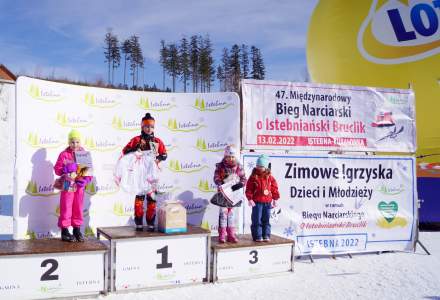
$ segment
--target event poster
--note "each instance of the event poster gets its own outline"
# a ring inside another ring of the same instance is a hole
[[[296,255],[311,254],[321,254],[394,250],[408,251],[414,248],[417,215],[414,158],[408,157],[366,156],[315,156],[271,155],[271,172],[277,181],[281,197],[271,212],[272,233],[296,240]],[[258,157],[256,153],[243,154],[243,161],[247,175],[250,175]],[[244,231],[250,233],[251,209],[246,205],[244,216]]]
[[[243,80],[242,84],[243,98],[243,133],[242,148],[247,149],[302,150],[333,150],[399,152],[415,152],[416,144],[414,94],[411,90],[397,89],[383,89],[377,88],[274,81]]]

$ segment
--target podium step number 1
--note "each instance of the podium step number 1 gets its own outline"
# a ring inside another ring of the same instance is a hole
[[[151,239],[132,241],[119,241],[116,246],[116,278],[115,286],[117,290],[148,288],[165,285],[183,284],[192,283],[203,282],[206,276],[207,251],[206,238],[200,237],[184,237],[180,236],[177,238],[169,238]]]
[[[136,289],[147,289],[185,284],[201,283],[209,279],[209,262],[210,236],[209,231],[188,224],[188,231],[184,233],[165,234],[158,232],[136,232],[132,226],[110,227],[97,228],[98,236],[110,240],[110,259],[111,263],[110,278],[110,291],[116,291]]]

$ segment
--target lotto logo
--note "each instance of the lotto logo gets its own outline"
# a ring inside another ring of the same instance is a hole
[[[369,13],[362,25],[358,35],[358,47],[362,55],[368,60],[373,62],[389,64],[415,61],[436,54],[440,52],[440,31],[439,27],[440,13],[440,0],[436,0],[424,1],[415,3],[407,1],[393,1],[375,0],[372,5]]]

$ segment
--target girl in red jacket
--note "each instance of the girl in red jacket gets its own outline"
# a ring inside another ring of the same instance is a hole
[[[139,151],[154,150],[157,152],[156,163],[166,160],[167,155],[165,146],[161,139],[154,136],[155,120],[149,113],[146,113],[141,122],[141,135],[132,138],[128,144],[124,147],[122,151],[124,155],[131,152],[141,150]],[[143,206],[145,197],[147,198],[147,211],[146,213],[147,231],[154,231],[154,226],[156,214],[156,202],[151,195],[136,195],[134,209],[134,219],[137,231],[143,231],[143,220],[144,210]]]
[[[270,241],[271,227],[270,222],[271,208],[276,206],[276,202],[280,197],[276,180],[271,174],[269,166],[269,159],[267,155],[263,154],[258,157],[255,168],[254,168],[250,177],[246,185],[246,194],[249,204],[252,208],[251,221],[251,232],[254,241],[259,242],[265,241],[266,242]]]

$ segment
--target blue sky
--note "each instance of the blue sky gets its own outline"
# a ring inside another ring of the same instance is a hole
[[[106,80],[106,66],[103,53],[103,41],[107,28],[111,28],[121,41],[133,34],[139,35],[143,53],[146,58],[145,83],[162,86],[161,70],[158,60],[161,38],[168,42],[179,41],[184,35],[188,37],[195,34],[209,34],[215,49],[214,55],[217,64],[222,47],[231,47],[234,43],[258,46],[262,51],[266,67],[266,79],[295,81],[303,79],[306,67],[306,56],[305,52],[308,21],[318,0],[288,1],[251,0],[235,1],[229,0],[145,1],[87,1],[83,0],[69,1],[65,0],[29,1],[0,1],[0,62],[8,67],[15,73],[25,73],[31,76],[38,74],[44,76],[67,77],[71,79],[92,82],[99,78]],[[119,68],[115,82],[122,81],[123,68]],[[184,86],[179,82],[177,89],[182,90]],[[167,79],[167,85],[171,87],[171,80]]]

